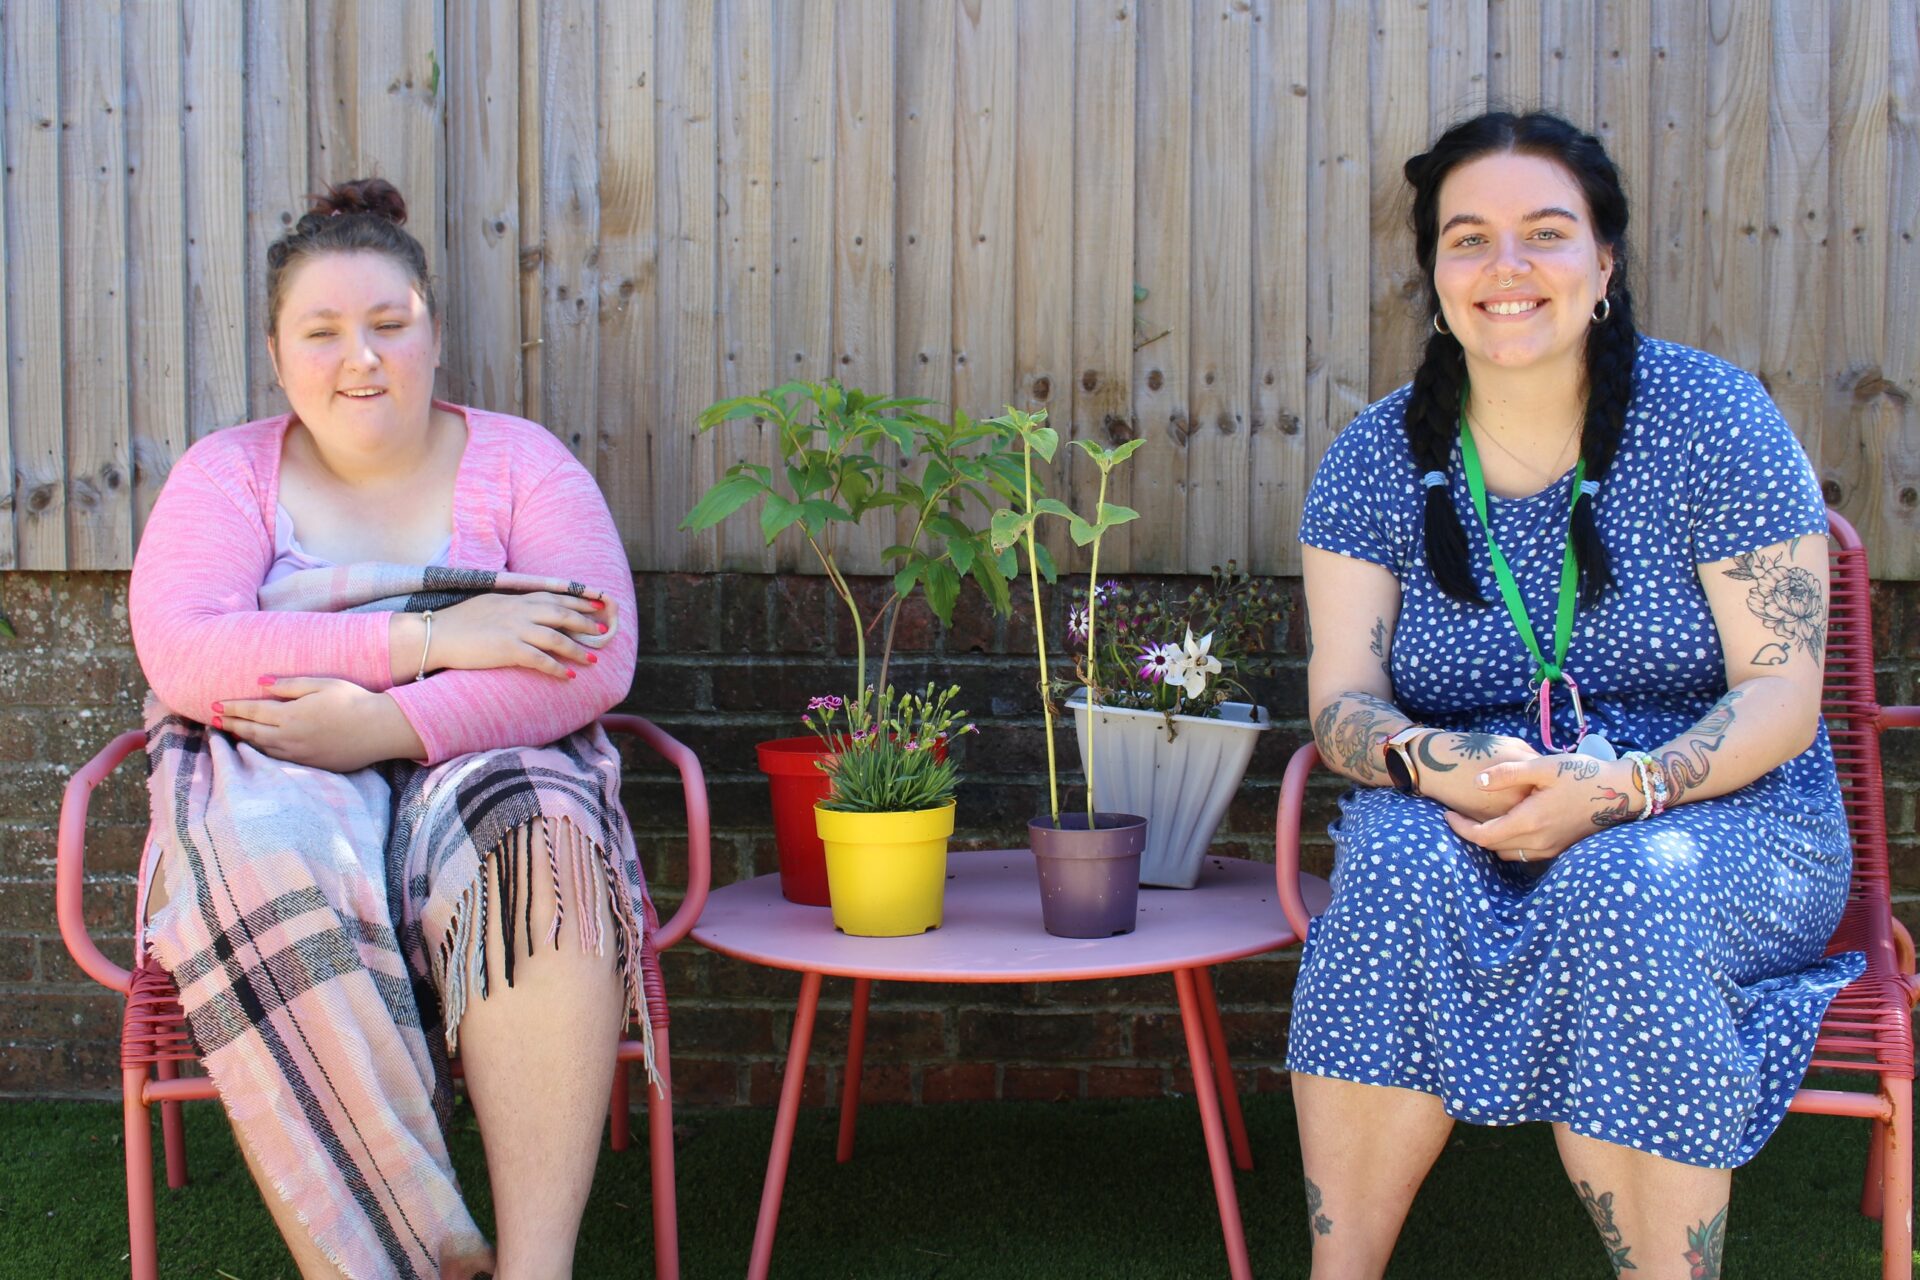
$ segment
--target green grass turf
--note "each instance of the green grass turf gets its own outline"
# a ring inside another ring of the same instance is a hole
[[[802,1114],[773,1262],[776,1277],[1104,1280],[1225,1275],[1224,1251],[1198,1123],[1190,1099],[1143,1102],[1006,1103],[863,1108],[856,1159],[845,1167],[833,1162],[835,1112],[812,1110]],[[1544,1126],[1499,1130],[1461,1126],[1415,1206],[1389,1275],[1403,1280],[1604,1277],[1609,1273],[1594,1233],[1569,1189]],[[0,1102],[0,1277],[105,1277],[125,1273],[123,1165],[117,1106],[97,1103]],[[1736,1174],[1725,1274],[1739,1279],[1839,1280],[1878,1276],[1878,1226],[1857,1212],[1866,1122],[1791,1115],[1761,1156]],[[248,1280],[294,1275],[213,1103],[186,1107],[194,1183],[178,1192],[161,1187],[158,1213],[163,1276]],[[769,1110],[686,1113],[679,1127],[678,1177],[684,1275],[693,1280],[744,1274],[773,1121]],[[1256,1276],[1305,1276],[1308,1240],[1292,1109],[1285,1095],[1248,1098],[1247,1119],[1258,1168],[1237,1180]],[[636,1144],[624,1154],[603,1153],[576,1260],[578,1277],[651,1276],[649,1176],[641,1118],[636,1116]],[[452,1139],[457,1167],[484,1228],[491,1222],[480,1143],[470,1112],[462,1112]]]

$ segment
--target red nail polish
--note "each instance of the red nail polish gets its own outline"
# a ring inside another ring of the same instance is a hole
[[[606,624],[598,624],[598,633],[603,635],[607,633],[609,629]]]
[[[223,704],[215,701],[212,705],[212,709],[216,718],[220,717],[223,713]]]
[[[568,678],[573,679],[577,678],[577,671],[573,669],[568,669],[567,674]]]
[[[591,606],[595,609],[605,609],[605,601],[595,600],[591,602]]]
[[[223,721],[221,716],[215,715],[210,723],[213,729],[219,730],[223,728]]]
[[[270,686],[275,683],[276,677],[270,675],[259,677],[258,682],[261,686]]]
[[[597,664],[598,658],[598,654],[589,652],[588,657],[588,662],[591,664]]]

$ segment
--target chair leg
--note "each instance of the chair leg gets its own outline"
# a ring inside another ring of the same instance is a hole
[[[610,1105],[610,1148],[617,1152],[626,1150],[630,1142],[629,1126],[630,1122],[630,1063],[616,1059]]]
[[[1882,1202],[1883,1280],[1910,1280],[1913,1274],[1912,1251],[1913,1245],[1912,1216],[1914,1185],[1913,1118],[1912,1079],[1885,1078],[1883,1085],[1894,1112],[1886,1126],[1888,1133],[1882,1157]]]
[[[161,1122],[168,1186],[173,1189],[179,1189],[187,1185],[189,1179],[181,1103],[174,1101],[161,1103]],[[178,1077],[178,1064],[171,1061],[163,1061],[156,1064],[155,1073],[159,1080],[172,1080]]]
[[[130,1267],[132,1280],[157,1280],[158,1273],[154,1191],[152,1126],[150,1110],[143,1096],[148,1073],[144,1067],[123,1067],[123,1117],[125,1148]]]
[[[654,1234],[657,1280],[679,1280],[679,1260],[670,1057],[667,1027],[655,1028],[655,1067],[661,1078],[661,1087],[646,1089],[651,1161]],[[626,1064],[622,1064],[622,1076],[626,1074]]]
[[[1880,1220],[1883,1214],[1883,1183],[1886,1151],[1889,1139],[1889,1125],[1887,1121],[1875,1120],[1872,1122],[1861,1196],[1861,1214],[1871,1219]]]
[[[849,1162],[853,1154],[863,1066],[864,1049],[871,980],[866,978],[856,978],[852,995],[850,1030],[843,1086],[836,1156],[837,1163]]]

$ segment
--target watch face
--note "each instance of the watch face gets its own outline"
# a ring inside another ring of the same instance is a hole
[[[1398,749],[1390,747],[1385,752],[1385,764],[1392,785],[1401,792],[1411,793],[1413,789],[1413,780],[1405,760]]]

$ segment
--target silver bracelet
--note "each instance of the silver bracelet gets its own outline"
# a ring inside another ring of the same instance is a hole
[[[427,673],[427,662],[431,644],[433,623],[433,610],[426,610],[423,615],[426,631],[422,651],[416,676],[416,681],[425,679]]]

